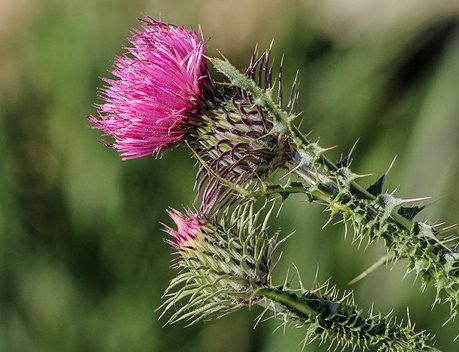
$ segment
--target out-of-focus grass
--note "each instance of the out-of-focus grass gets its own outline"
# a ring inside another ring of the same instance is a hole
[[[430,8],[410,1],[399,7],[395,1],[384,7],[374,0],[355,7],[354,2],[258,1],[249,2],[183,1],[24,1],[2,1],[1,21],[0,94],[0,351],[298,351],[302,330],[271,333],[277,324],[268,322],[252,330],[256,310],[239,312],[218,321],[183,329],[181,325],[162,328],[154,310],[162,302],[160,297],[173,273],[168,267],[171,250],[163,241],[160,222],[168,222],[164,209],[192,205],[193,163],[186,148],[175,149],[159,160],[149,159],[121,162],[115,152],[97,143],[98,132],[88,129],[84,116],[95,111],[96,89],[128,35],[129,28],[137,25],[136,18],[144,15],[161,16],[166,21],[196,27],[201,22],[212,55],[217,48],[242,68],[256,42],[263,48],[274,37],[276,60],[285,53],[286,87],[300,67],[302,129],[320,137],[324,146],[339,144],[338,150],[346,153],[358,138],[353,166],[357,172],[382,174],[396,154],[398,158],[387,183],[390,190],[399,186],[399,195],[410,197],[430,195],[435,202],[421,215],[432,221],[458,222],[459,190],[459,28],[453,1],[440,1]],[[320,229],[327,219],[319,206],[306,204],[300,197],[291,197],[272,229],[282,228],[284,233],[299,230],[284,247],[284,257],[276,275],[282,280],[291,261],[297,263],[306,286],[313,281],[317,266],[322,280],[330,277],[344,290],[348,281],[385,253],[376,245],[363,251],[344,239],[341,225]],[[448,315],[447,307],[430,308],[434,292],[430,289],[421,295],[409,274],[402,282],[404,262],[390,270],[383,267],[355,286],[357,301],[365,308],[374,302],[377,309],[403,316],[408,305],[417,327],[437,334],[438,347],[447,351],[456,350],[457,322],[441,327]],[[306,347],[308,351],[325,350],[314,345]]]

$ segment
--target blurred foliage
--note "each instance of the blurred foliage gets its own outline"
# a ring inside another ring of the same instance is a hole
[[[261,312],[257,309],[239,312],[220,320],[184,329],[182,325],[163,327],[154,310],[160,305],[162,292],[174,274],[168,267],[172,251],[163,239],[160,222],[169,222],[164,209],[191,205],[194,197],[192,189],[195,169],[186,148],[178,148],[158,160],[150,159],[122,162],[115,152],[98,143],[98,132],[87,128],[86,114],[92,113],[101,76],[105,76],[115,55],[126,42],[130,28],[138,25],[135,19],[146,14],[195,28],[201,22],[212,55],[218,49],[241,68],[245,65],[255,42],[262,48],[274,37],[277,61],[285,53],[286,87],[300,68],[302,129],[321,139],[322,145],[340,145],[330,156],[338,159],[340,152],[347,153],[357,139],[353,167],[357,172],[382,174],[395,156],[399,155],[388,181],[389,190],[399,187],[398,194],[406,197],[433,196],[432,205],[419,217],[454,224],[459,218],[459,14],[456,1],[308,1],[242,1],[222,2],[215,0],[172,1],[4,0],[0,6],[0,230],[0,351],[242,351],[300,351],[301,330],[272,333],[277,323],[264,323],[253,330],[253,319]],[[306,204],[300,197],[291,197],[272,229],[281,228],[285,234],[298,230],[284,248],[284,257],[276,275],[282,281],[291,262],[297,263],[306,286],[313,281],[318,264],[322,281],[330,277],[345,290],[347,282],[385,254],[377,245],[364,250],[345,240],[341,225],[321,228],[327,219],[320,206]],[[458,350],[459,342],[452,342],[459,329],[457,321],[441,326],[448,316],[447,306],[431,308],[433,289],[420,295],[411,275],[403,279],[404,263],[378,270],[354,286],[357,303],[367,308],[374,302],[377,309],[404,317],[407,306],[418,328],[437,334],[437,346],[445,351]],[[312,344],[306,351],[324,350]]]

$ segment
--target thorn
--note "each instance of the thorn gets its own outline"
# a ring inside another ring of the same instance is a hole
[[[319,276],[319,263],[317,263],[316,271],[315,274],[312,287],[313,287],[313,289],[318,286],[319,280],[318,282]]]
[[[282,79],[284,78],[282,76],[283,74],[284,55],[283,53],[280,61],[278,77],[279,86],[278,87],[278,105],[282,108],[283,100]]]
[[[272,63],[270,67],[266,66],[265,73],[265,89],[269,90],[269,96],[271,97],[273,87],[275,86],[275,79],[273,83],[272,76],[273,69],[273,65]]]
[[[354,151],[354,150],[360,139],[361,138],[358,138],[353,145],[350,150],[346,157],[345,157],[335,165],[339,168],[342,167],[348,167],[350,166],[352,162],[352,158],[351,157]]]
[[[335,146],[325,147],[326,148],[318,147],[320,148],[318,152],[318,154],[322,154],[335,149],[339,146],[337,145],[333,145]]]
[[[363,174],[355,174],[354,172],[353,176],[354,174],[355,179],[363,178],[373,176],[375,175],[371,173]]]
[[[284,205],[284,204],[283,200],[280,205],[276,214],[276,218],[278,218],[282,209]]]
[[[382,192],[383,185],[386,177],[392,168],[397,158],[397,156],[395,156],[385,173],[373,184],[369,187],[368,186],[367,192],[371,193],[373,196],[378,197]]]
[[[294,268],[295,269],[298,280],[300,287],[301,290],[304,290],[303,282],[302,282],[298,267],[293,263],[292,264],[292,265]]]
[[[442,327],[443,327],[451,321],[454,320],[455,316],[453,315],[452,315],[443,323]]]
[[[280,177],[280,180],[284,180],[283,179],[291,174],[304,165],[301,162],[291,170],[289,171],[284,175]]]
[[[387,175],[389,173],[393,166],[397,158],[397,156],[395,156],[388,168],[386,172],[384,173]]]
[[[433,199],[431,197],[427,196],[428,197],[423,197],[408,199],[403,199],[403,203],[408,203],[421,201]]]
[[[459,224],[455,224],[448,226],[447,226],[440,229],[436,231],[438,231],[438,233],[442,233],[447,232],[453,230],[459,229]]]
[[[290,266],[288,266],[287,271],[286,277],[285,278],[284,283],[282,287],[285,288],[283,287],[288,287],[288,283],[290,274]]]
[[[287,112],[290,113],[295,109],[297,100],[298,100],[298,88],[299,84],[298,81],[299,71],[297,71],[295,77],[290,93],[289,100],[287,106]]]
[[[326,222],[322,227],[322,229],[326,228],[331,222],[333,219],[333,214],[331,214],[329,218]]]
[[[367,269],[356,277],[346,284],[350,286],[353,285],[359,281],[367,276],[375,270],[380,267],[384,264],[388,262],[390,260],[389,255],[384,255],[386,256],[383,256],[379,259]]]
[[[339,168],[346,167],[350,166],[351,160],[349,156],[350,155],[347,155],[338,162],[336,163],[336,167]]]

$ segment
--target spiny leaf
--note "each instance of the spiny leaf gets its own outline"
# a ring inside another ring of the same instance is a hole
[[[385,181],[386,174],[384,174],[374,183],[367,188],[367,191],[374,196],[377,197],[382,193],[384,181]]]
[[[398,209],[398,213],[405,218],[411,221],[412,220],[414,219],[417,214],[425,208],[424,204],[420,206],[412,206],[408,207],[402,206]]]

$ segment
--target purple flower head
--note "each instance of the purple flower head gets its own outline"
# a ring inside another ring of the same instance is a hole
[[[176,224],[178,230],[175,230],[167,226],[165,231],[175,238],[175,242],[171,241],[169,243],[176,248],[180,248],[183,249],[188,247],[192,247],[192,242],[200,237],[204,236],[203,227],[205,222],[189,210],[186,215],[172,208],[168,210],[168,214]]]
[[[157,154],[182,141],[192,127],[192,119],[203,105],[203,96],[208,80],[207,62],[204,56],[205,44],[202,39],[202,33],[159,22],[147,16],[143,23],[143,30],[133,30],[130,40],[131,46],[115,59],[112,74],[119,79],[104,79],[106,86],[100,90],[104,103],[97,105],[99,117],[91,116],[87,117],[96,127],[115,140],[112,146],[119,151],[124,160],[138,158]]]

